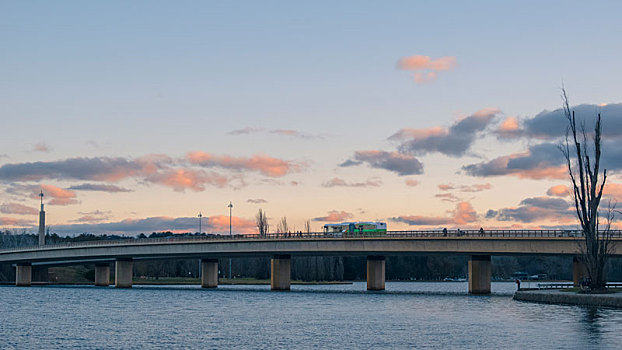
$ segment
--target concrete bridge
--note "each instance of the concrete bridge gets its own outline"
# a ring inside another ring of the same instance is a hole
[[[465,231],[457,230],[453,231],[396,231],[373,235],[345,234],[340,237],[319,233],[254,235],[223,235],[189,236],[148,239],[105,240],[29,247],[0,250],[0,263],[10,263],[16,265],[16,286],[30,286],[32,279],[32,266],[48,266],[85,263],[95,263],[95,285],[108,287],[110,276],[110,264],[115,264],[115,286],[119,288],[132,287],[133,261],[142,259],[201,258],[201,286],[207,288],[215,288],[218,284],[218,258],[237,257],[271,257],[271,289],[276,290],[290,290],[291,260],[297,256],[367,256],[367,290],[383,290],[385,286],[385,257],[399,255],[444,254],[469,255],[468,269],[469,293],[478,294],[490,293],[491,275],[491,255],[565,255],[575,257],[573,261],[573,278],[576,284],[586,274],[583,266],[577,259],[583,239],[579,231],[542,230],[521,230]],[[614,242],[622,241],[622,231],[614,231]],[[613,255],[622,255],[622,249],[615,243]]]

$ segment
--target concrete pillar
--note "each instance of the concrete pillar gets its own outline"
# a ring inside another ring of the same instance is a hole
[[[280,291],[285,291],[290,290],[291,278],[291,257],[288,255],[276,255],[271,260],[271,290]]]
[[[115,263],[115,288],[132,288],[133,268],[133,262],[132,258],[118,258]]]
[[[95,264],[95,286],[109,286],[110,282],[110,268],[109,264],[105,263],[106,264]]]
[[[385,290],[385,257],[381,256],[367,256],[367,290]]]
[[[468,292],[471,294],[491,294],[491,257],[488,255],[473,255],[468,262]]]
[[[32,267],[30,263],[20,263],[16,265],[16,286],[31,286],[32,278]]]
[[[584,263],[577,257],[573,257],[573,283],[575,287],[579,287],[581,282],[584,278],[588,278],[588,274],[587,269]]]
[[[218,259],[201,259],[201,288],[216,288],[218,285]]]

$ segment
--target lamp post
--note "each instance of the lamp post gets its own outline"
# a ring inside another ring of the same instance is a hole
[[[228,206],[228,207],[230,210],[230,223],[229,227],[230,235],[230,239],[232,236],[232,210],[233,206],[231,200]],[[232,262],[230,257],[229,259],[229,278],[231,281],[232,277]]]
[[[203,233],[202,232],[202,214],[200,211],[198,215],[199,221],[199,234]]]

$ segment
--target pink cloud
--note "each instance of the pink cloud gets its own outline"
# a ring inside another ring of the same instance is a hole
[[[67,205],[76,204],[79,202],[75,199],[76,197],[76,193],[70,190],[65,189],[51,185],[43,184],[39,186],[30,186],[34,188],[40,187],[44,194],[44,195],[53,198],[47,204],[54,205],[64,206]],[[33,192],[30,198],[38,198],[38,193]]]
[[[472,223],[478,221],[477,213],[469,202],[461,202],[456,205],[456,209],[451,212],[452,215],[448,217],[426,216],[402,216],[391,218],[392,221],[405,223],[414,226],[428,226],[447,225],[451,224],[462,225]]]
[[[174,191],[181,192],[187,189],[195,191],[201,191],[205,190],[205,185],[208,184],[220,187],[225,187],[228,183],[228,179],[225,177],[214,173],[210,173],[189,169],[178,168],[159,172],[147,177],[147,181],[167,186],[173,188]]]
[[[314,221],[333,222],[341,222],[345,221],[345,220],[353,217],[353,214],[343,211],[338,211],[332,210],[334,211],[329,211],[327,216],[321,217],[317,217],[313,219]]]
[[[459,202],[454,213],[454,222],[457,224],[464,224],[471,223],[477,221],[477,214],[471,204],[467,202]]]
[[[238,217],[233,216],[231,219],[232,228],[239,232],[249,233],[257,229],[255,221]],[[229,230],[229,216],[219,215],[221,216],[211,216],[207,219],[210,226],[214,231],[219,232],[224,232]]]
[[[20,204],[16,203],[5,203],[1,205],[0,206],[0,212],[7,214],[28,215],[35,215],[39,214],[37,209]]]
[[[514,138],[520,136],[521,131],[519,123],[517,118],[510,116],[503,120],[503,121],[499,126],[495,132],[500,136],[508,138]]]
[[[622,184],[611,183],[607,183],[603,191],[605,195],[611,197],[617,201],[622,201]]]
[[[401,70],[407,70],[414,71],[414,81],[418,83],[427,83],[435,80],[437,76],[437,72],[451,70],[456,67],[456,58],[452,56],[446,56],[435,59],[430,58],[429,56],[419,55],[416,55],[402,58],[397,62],[397,68]]]
[[[570,195],[570,191],[568,187],[569,186],[561,185],[557,185],[549,188],[546,193],[550,196],[565,197]]]
[[[49,152],[50,150],[49,146],[43,143],[38,143],[33,146],[33,150],[37,152]]]
[[[406,179],[405,182],[406,186],[413,187],[414,187],[419,185],[419,181],[412,179]]]
[[[264,155],[253,155],[251,158],[224,156],[217,156],[209,153],[198,151],[188,153],[186,157],[190,163],[207,167],[218,167],[236,170],[248,170],[257,171],[271,177],[280,177],[292,172],[301,171],[301,165],[293,162],[280,159]]]
[[[382,184],[381,180],[377,178],[373,178],[369,179],[364,182],[347,182],[340,178],[336,177],[322,184],[322,186],[327,188],[336,187],[377,187]]]
[[[25,226],[29,226],[33,223],[31,221],[6,217],[0,217],[0,226],[6,226],[13,227],[17,226],[21,227]]]

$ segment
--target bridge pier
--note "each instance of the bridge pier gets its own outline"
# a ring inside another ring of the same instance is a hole
[[[110,285],[110,267],[108,263],[103,264],[99,263],[95,264],[95,286],[106,286],[106,287]]]
[[[584,278],[588,278],[588,274],[587,269],[585,265],[577,256],[573,257],[573,283],[575,287],[579,287],[581,282]]]
[[[289,291],[291,283],[291,255],[275,255],[271,260],[271,290],[278,291]]]
[[[376,290],[385,290],[385,269],[386,261],[384,256],[367,256],[367,290],[373,291]]]
[[[16,266],[16,281],[15,279],[16,286],[31,286],[32,280],[32,267],[31,263],[17,263]]]
[[[469,294],[491,294],[491,256],[487,255],[473,255],[468,262],[468,290]]]
[[[133,270],[133,258],[117,258],[115,262],[115,288],[132,288]]]
[[[214,288],[218,287],[218,259],[201,259],[201,288]]]

